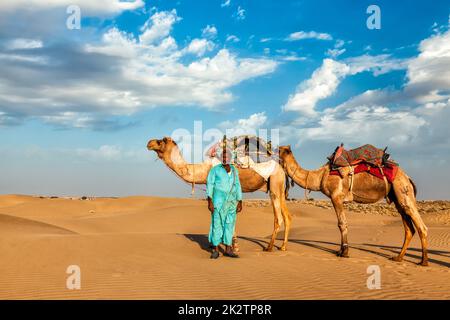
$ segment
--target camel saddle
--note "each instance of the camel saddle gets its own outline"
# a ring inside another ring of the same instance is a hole
[[[337,147],[332,155],[328,157],[329,162],[332,170],[339,170],[339,168],[354,166],[363,163],[370,165],[374,167],[383,167],[387,166],[396,165],[395,161],[390,160],[390,155],[386,153],[387,147],[384,149],[379,149],[372,145],[368,144],[362,146],[354,149],[346,150],[342,143],[341,145]]]
[[[398,170],[398,164],[390,159],[390,155],[386,153],[387,147],[384,149],[379,149],[369,144],[364,145],[355,149],[345,150],[343,144],[340,144],[332,155],[328,157],[330,168],[330,175],[338,175],[342,178],[349,176],[350,180],[350,187],[344,201],[348,202],[353,201],[353,175],[364,172],[368,173],[384,181],[386,185],[386,198],[389,204],[389,200],[387,197],[388,189],[388,183],[392,183]]]
[[[210,157],[220,156],[224,147],[230,150],[235,156],[236,164],[240,165],[243,167],[250,167],[249,163],[239,163],[240,160],[247,160],[256,164],[267,162],[273,160],[277,160],[275,155],[272,150],[271,141],[267,142],[263,139],[259,137],[250,135],[243,135],[230,138],[226,138],[226,136],[208,149],[207,154]]]

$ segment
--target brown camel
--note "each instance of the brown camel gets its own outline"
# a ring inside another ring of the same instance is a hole
[[[353,177],[352,195],[349,195],[351,182],[349,176],[342,178],[337,175],[330,175],[330,168],[328,164],[325,165],[316,170],[309,171],[302,168],[297,162],[291,150],[290,146],[281,146],[279,149],[280,160],[286,172],[294,181],[298,185],[306,190],[317,191],[321,192],[331,199],[333,205],[337,216],[338,224],[341,235],[341,245],[340,250],[337,255],[343,257],[348,257],[347,223],[343,203],[349,198],[358,203],[373,203],[377,202],[385,197],[390,201],[395,203],[396,207],[402,218],[405,231],[404,242],[400,253],[391,259],[395,261],[402,261],[408,246],[415,232],[414,226],[418,231],[422,246],[422,259],[420,264],[424,266],[428,266],[427,243],[427,228],[419,214],[416,203],[416,188],[413,182],[400,167],[392,184],[388,184],[384,181],[365,172],[356,174]]]
[[[269,187],[270,198],[272,203],[274,215],[274,228],[270,243],[264,250],[267,251],[272,251],[276,237],[282,222],[285,224],[285,232],[283,244],[280,249],[284,251],[286,248],[291,221],[291,217],[286,204],[285,193],[287,177],[282,167],[278,164],[269,179],[269,184],[261,176],[253,170],[248,168],[238,168],[240,181],[243,192],[249,192],[260,191],[267,192]],[[148,150],[153,150],[175,174],[188,183],[197,184],[206,184],[207,176],[212,164],[208,162],[193,164],[187,163],[184,159],[176,143],[170,137],[166,137],[160,140],[156,139],[150,140],[147,145]]]

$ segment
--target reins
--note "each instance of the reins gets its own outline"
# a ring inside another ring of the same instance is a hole
[[[306,200],[309,200],[309,195],[311,192],[312,191],[308,189],[308,179],[310,171],[307,171],[305,186],[304,191],[304,196]],[[299,167],[297,166],[294,171],[291,178],[292,179],[291,184],[292,187],[294,187],[294,180],[295,174],[297,170]]]
[[[305,184],[304,194],[305,200],[309,200],[309,197],[308,197],[311,192],[312,191],[308,189],[308,179],[310,171],[307,171],[306,179]]]
[[[203,188],[195,185],[195,166],[196,165],[192,164],[193,168],[193,182],[191,183],[188,182],[183,179],[181,180],[188,184],[191,184],[192,189],[191,192],[191,196],[194,196],[194,189],[196,187],[198,189],[206,192],[206,188]],[[174,175],[178,178],[180,178],[180,177],[176,172],[174,169],[169,166],[166,165]],[[160,160],[158,156],[155,160],[155,162],[159,160]]]

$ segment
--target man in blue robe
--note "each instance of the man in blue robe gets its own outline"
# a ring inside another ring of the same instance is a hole
[[[232,250],[232,241],[235,229],[237,211],[239,213],[242,209],[242,192],[238,172],[234,165],[230,164],[231,158],[231,153],[228,149],[224,149],[222,156],[222,163],[211,168],[207,178],[207,185],[208,209],[210,210],[212,218],[209,235],[209,241],[213,247],[211,259],[217,259],[219,256],[219,245],[222,243],[227,247],[223,255],[235,258],[240,257]]]

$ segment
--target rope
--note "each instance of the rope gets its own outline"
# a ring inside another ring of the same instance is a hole
[[[174,175],[178,178],[180,178],[179,176],[174,169],[166,165]],[[200,187],[197,185],[196,186],[193,182],[192,186],[197,188],[198,189],[206,192],[206,188]],[[188,184],[190,184],[190,183],[182,179],[182,181]],[[155,162],[161,159],[157,158],[156,157]],[[193,194],[193,192],[190,193]]]
[[[309,195],[311,192],[311,190],[308,190],[308,179],[310,171],[307,171],[306,181],[304,196],[306,200],[309,200]],[[291,186],[294,187],[294,180],[295,174],[298,168],[298,166],[297,166],[294,171],[291,178]]]
[[[298,167],[296,167],[292,176],[291,181],[291,187],[294,187],[295,185],[294,179],[296,171],[297,171]]]
[[[309,190],[308,189],[308,179],[310,171],[307,171],[306,179],[305,184],[305,193],[304,191],[305,200],[309,200],[308,195],[309,195],[311,191]]]
[[[349,174],[351,178],[350,185],[350,192],[353,193],[353,189],[354,175],[354,170],[353,166],[350,166],[350,172]]]

